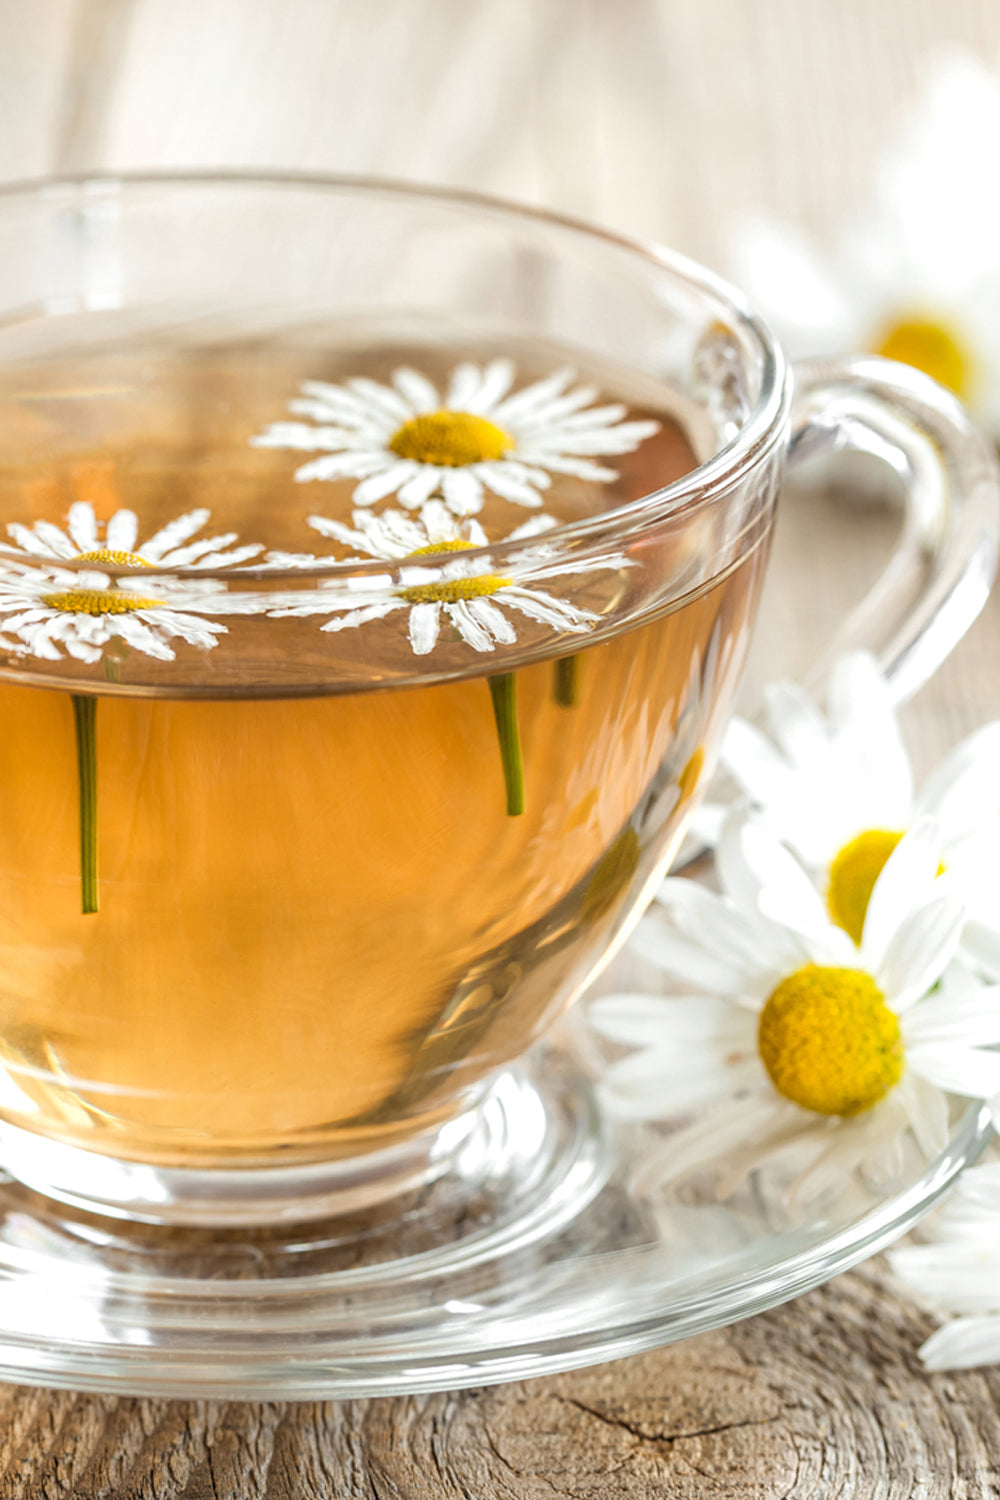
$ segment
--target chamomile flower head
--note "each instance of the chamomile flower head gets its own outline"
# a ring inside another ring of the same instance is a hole
[[[635,949],[690,992],[679,995],[619,994],[596,999],[586,1011],[591,1028],[608,1041],[634,1050],[608,1065],[600,1086],[606,1104],[619,1118],[682,1121],[644,1160],[635,1186],[642,1192],[660,1191],[691,1174],[709,1170],[730,1187],[781,1151],[794,1147],[807,1158],[792,1191],[801,1200],[820,1193],[860,1166],[873,1178],[891,1178],[908,1129],[929,1158],[945,1147],[948,1127],[948,1092],[986,1098],[1000,1089],[1000,1055],[984,1049],[1000,1041],[1000,995],[954,961],[964,916],[962,904],[937,874],[941,840],[932,819],[923,819],[901,840],[875,884],[859,949],[830,920],[814,887],[791,854],[751,821],[730,825],[719,851],[720,896],[687,879],[667,879],[658,897],[660,911],[646,917],[631,940]]]
[[[920,1351],[924,1364],[935,1371],[1000,1363],[1000,1163],[993,1162],[968,1170],[960,1180],[955,1195],[937,1217],[931,1242],[904,1247],[889,1254],[893,1270],[912,1290],[942,1311],[959,1315],[944,1324],[925,1343]]]
[[[936,819],[942,832],[942,862],[965,901],[969,922],[963,941],[967,954],[996,978],[1000,973],[1000,866],[1000,722],[989,723],[961,743],[917,792],[887,684],[869,654],[852,653],[833,664],[826,717],[794,683],[773,683],[765,695],[771,736],[738,719],[730,723],[723,745],[722,762],[742,788],[759,819],[797,854],[824,889],[831,917],[857,941],[875,880],[907,828],[927,813]]]
[[[1000,430],[1000,202],[982,187],[993,175],[1000,146],[1000,79],[976,58],[958,51],[940,61],[902,137],[876,165],[870,203],[858,221],[847,228],[833,254],[825,255],[791,227],[760,220],[744,225],[733,245],[732,272],[794,357],[832,356],[868,350],[921,368],[966,401],[995,432]]]
[[[616,471],[595,459],[630,452],[659,428],[655,420],[625,421],[626,408],[618,403],[594,406],[599,392],[592,386],[573,386],[573,372],[565,368],[514,392],[516,368],[510,359],[498,358],[484,366],[464,362],[454,369],[443,395],[425,375],[403,366],[393,372],[388,385],[357,376],[340,385],[317,381],[305,382],[289,409],[309,422],[276,422],[250,441],[257,446],[322,452],[295,472],[297,481],[357,479],[353,503],[364,508],[393,495],[405,509],[417,509],[438,492],[454,515],[465,516],[481,511],[486,490],[520,506],[538,507],[554,473],[605,483],[617,478]]]
[[[98,570],[36,569],[9,562],[0,569],[0,631],[5,649],[58,662],[64,653],[87,664],[100,660],[108,644],[116,640],[159,660],[174,660],[173,641],[178,640],[203,648],[212,648],[227,628],[216,620],[201,618],[203,610],[213,614],[242,606],[215,587],[202,590],[159,575],[152,584],[133,577],[118,579]]]
[[[180,515],[140,542],[137,514],[126,508],[117,509],[106,523],[98,520],[93,505],[85,500],[71,504],[65,529],[43,519],[30,526],[11,522],[6,528],[13,545],[0,542],[0,553],[56,562],[75,560],[93,562],[96,566],[189,568],[212,569],[230,567],[254,557],[264,549],[259,543],[233,547],[237,532],[198,537],[212,513],[204,507]]]
[[[594,613],[531,585],[548,577],[625,566],[625,559],[617,555],[581,562],[560,561],[552,547],[530,541],[550,527],[548,518],[534,518],[504,539],[527,544],[519,557],[516,578],[495,572],[489,555],[481,552],[487,538],[476,520],[457,521],[442,502],[429,502],[422,508],[420,521],[391,510],[378,516],[362,510],[353,512],[353,526],[320,517],[310,518],[315,529],[366,556],[410,565],[399,567],[395,579],[382,575],[327,582],[295,602],[270,610],[273,616],[331,615],[321,629],[334,632],[358,627],[400,611],[408,612],[408,638],[415,655],[426,655],[434,649],[444,622],[450,623],[467,645],[484,654],[518,639],[509,613],[519,614],[561,632],[587,633],[599,618]]]

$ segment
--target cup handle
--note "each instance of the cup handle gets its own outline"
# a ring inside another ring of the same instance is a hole
[[[910,367],[871,355],[836,361],[797,363],[788,468],[824,453],[848,450],[868,453],[890,464],[905,487],[905,517],[899,541],[889,564],[863,601],[851,612],[823,657],[814,665],[804,684],[811,692],[822,688],[834,657],[851,648],[873,651],[898,702],[904,701],[932,675],[969,628],[986,601],[995,575],[1000,524],[1000,474],[993,448],[977,430],[958,401],[928,377]]]

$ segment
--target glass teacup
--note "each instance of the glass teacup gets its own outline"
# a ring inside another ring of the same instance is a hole
[[[875,360],[802,374],[793,427],[791,377],[767,332],[731,289],[682,259],[559,219],[477,199],[374,183],[165,178],[38,185],[0,196],[0,433],[0,760],[5,808],[0,834],[0,1156],[13,1175],[57,1198],[143,1219],[220,1223],[315,1215],[369,1203],[441,1173],[482,1133],[483,1110],[528,1108],[501,1080],[615,950],[674,856],[710,772],[744,659],[788,451],[848,443],[890,457],[909,483],[911,520],[897,563],[855,625],[908,688],[927,674],[981,603],[994,566],[992,461],[953,401],[920,377]]]

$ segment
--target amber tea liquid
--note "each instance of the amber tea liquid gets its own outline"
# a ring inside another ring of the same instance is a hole
[[[0,684],[0,1115],[31,1130],[123,1157],[179,1165],[312,1160],[377,1147],[448,1116],[464,1090],[525,1049],[596,962],[633,883],[649,876],[672,842],[726,712],[718,682],[692,682],[692,664],[739,654],[762,570],[759,545],[731,572],[640,625],[590,644],[584,635],[535,653],[514,671],[526,794],[523,814],[509,817],[487,674],[492,663],[465,649],[462,675],[414,687],[404,617],[329,636],[317,620],[234,619],[217,653],[181,646],[168,670],[124,653],[111,672],[89,671],[87,692],[96,690],[100,911],[81,912],[79,798],[71,678],[48,686],[30,658],[8,659]],[[437,349],[353,353],[343,361],[270,346],[195,354],[153,349],[6,374],[0,385],[0,520],[64,522],[73,499],[87,498],[103,520],[124,505],[138,512],[143,534],[197,505],[212,510],[210,529],[296,551],[324,549],[307,516],[350,517],[353,482],[294,483],[299,454],[251,448],[248,437],[282,415],[300,380],[362,371],[379,380],[402,361],[440,377],[454,355]],[[562,521],[619,505],[686,472],[697,460],[669,409],[613,389],[601,372],[602,394],[662,423],[658,434],[613,462],[620,476],[612,485],[555,477],[545,507]],[[280,631],[323,680],[314,690],[261,664],[260,633]],[[490,496],[479,518],[493,540],[525,521],[529,512]],[[524,382],[551,367],[551,352],[517,355]],[[231,686],[243,652],[247,680]]]

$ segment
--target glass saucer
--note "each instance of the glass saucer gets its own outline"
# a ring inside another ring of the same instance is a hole
[[[879,1195],[852,1178],[832,1197],[796,1210],[754,1175],[725,1203],[696,1195],[659,1204],[639,1197],[630,1184],[642,1147],[601,1117],[567,1037],[497,1079],[445,1178],[401,1198],[349,1216],[255,1230],[183,1229],[113,1220],[52,1202],[9,1180],[0,1185],[0,1379],[133,1395],[241,1399],[315,1399],[425,1392],[517,1380],[614,1359],[744,1318],[802,1293],[888,1245],[935,1204],[990,1137],[988,1111],[956,1104],[949,1146],[935,1162],[909,1157],[891,1191]]]

